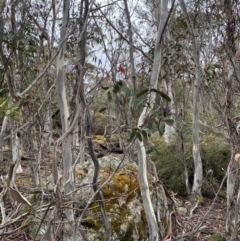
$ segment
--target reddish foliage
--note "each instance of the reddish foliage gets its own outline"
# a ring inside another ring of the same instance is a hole
[[[110,79],[110,74],[107,70],[106,74],[106,78],[109,79]]]
[[[124,73],[125,70],[122,64],[120,64],[118,68],[118,72],[123,73]]]

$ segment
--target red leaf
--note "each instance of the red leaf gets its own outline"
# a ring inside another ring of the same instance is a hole
[[[109,79],[110,78],[110,74],[107,70],[106,74],[106,78]]]
[[[122,64],[120,64],[118,68],[118,72],[123,73],[124,73],[125,70]]]

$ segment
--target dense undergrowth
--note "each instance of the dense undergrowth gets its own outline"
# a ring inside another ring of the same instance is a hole
[[[152,160],[155,162],[160,179],[168,189],[182,196],[187,195],[185,182],[184,169],[184,160],[188,170],[190,186],[193,182],[194,170],[194,163],[192,155],[192,144],[191,140],[184,142],[184,149],[181,147],[181,143],[174,137],[168,145],[159,135],[154,135],[150,138],[154,144],[154,150],[151,155]],[[220,138],[216,138],[216,136],[210,134],[202,137],[201,139],[200,146],[201,156],[203,164],[203,180],[202,195],[209,198],[214,197],[225,175],[228,162],[230,159],[230,146]],[[223,187],[219,194],[220,196],[225,197],[226,184]]]

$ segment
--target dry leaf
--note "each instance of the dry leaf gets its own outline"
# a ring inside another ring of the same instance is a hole
[[[237,50],[235,57],[235,61],[237,62],[240,61],[240,50]]]
[[[2,149],[3,152],[6,152],[10,150],[10,147],[8,145],[4,145]]]
[[[25,204],[29,206],[34,214],[36,213],[36,211],[27,199],[23,196],[16,190],[11,187],[9,187],[9,191],[10,195],[11,196],[13,200],[19,203]]]
[[[234,157],[236,162],[237,160],[238,162],[238,160],[240,156],[240,154],[238,152]]]

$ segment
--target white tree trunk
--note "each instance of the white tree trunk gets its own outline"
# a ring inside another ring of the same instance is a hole
[[[200,154],[199,141],[199,120],[198,122],[199,114],[199,99],[200,77],[200,71],[199,52],[198,35],[196,31],[193,26],[189,16],[187,10],[184,0],[180,0],[180,5],[188,25],[188,27],[193,36],[192,43],[193,41],[193,57],[195,65],[195,79],[194,83],[193,104],[193,123],[192,130],[193,146],[193,150],[194,168],[195,166],[194,173],[194,181],[192,189],[192,194],[195,195],[201,195],[202,181],[203,177],[202,162]]]
[[[236,130],[233,126],[231,118],[230,113],[232,106],[230,105],[226,108],[225,112],[227,123],[226,122],[228,129],[229,135],[231,139],[232,144],[231,151],[231,158],[228,166],[227,173],[227,214],[226,227],[226,231],[231,233],[231,240],[237,240],[236,237],[238,233],[239,218],[238,217],[240,197],[240,186],[237,180],[239,176],[240,157],[239,148],[239,138],[238,134]],[[227,80],[228,82],[227,86],[226,103],[229,103],[229,101],[232,101],[232,86],[234,70],[231,65],[228,72],[228,76]],[[236,192],[238,188],[238,193]]]
[[[149,228],[149,241],[156,241],[159,239],[158,234],[159,233],[158,226],[153,208],[149,191],[149,187],[147,178],[146,159],[146,150],[143,141],[137,140],[136,144],[137,144],[138,155],[139,169],[139,178],[141,191],[141,195],[143,200],[143,204]],[[161,41],[165,25],[167,21],[168,11],[168,0],[162,0],[161,5],[161,14],[156,41],[154,53],[154,59],[149,88],[157,88],[159,72],[160,72],[161,60]],[[138,123],[138,127],[141,128],[143,127],[146,120],[152,112],[155,103],[156,93],[150,91],[147,97],[147,101],[148,105],[144,108],[139,118]]]
[[[77,123],[74,129],[73,136],[73,147],[80,147],[80,140],[79,136],[80,130],[78,123]]]
[[[4,117],[2,124],[0,135],[0,164],[3,160],[3,149],[4,141],[4,137],[6,130],[8,122],[8,118],[9,117],[5,116]]]
[[[169,97],[170,97],[172,101],[168,103],[169,107],[169,109],[171,112],[171,114],[167,116],[167,118],[172,119],[174,119],[175,111],[175,107],[173,95],[173,84],[171,80],[169,79],[166,84],[167,84],[167,93]],[[167,125],[166,124],[165,129],[163,136],[166,143],[169,143],[171,139],[171,138],[175,132],[175,127],[173,126]]]
[[[46,110],[45,118],[44,123],[44,132],[45,138],[49,139],[48,140],[48,143],[50,147],[52,143],[52,116],[51,105],[47,105]],[[44,91],[47,97],[49,89],[50,88],[49,81],[50,80],[46,80],[45,84],[44,85]]]
[[[59,99],[59,104],[61,116],[62,130],[63,135],[68,129],[69,127],[69,120],[68,122],[69,114],[66,93],[64,77],[64,56],[66,48],[66,39],[68,27],[69,15],[69,0],[63,0],[63,16],[61,30],[61,34],[59,46],[59,53],[57,57],[57,87]],[[62,145],[62,157],[63,167],[64,185],[65,201],[71,203],[72,199],[73,183],[74,185],[72,156],[71,143],[72,137],[70,132],[66,137],[63,138]],[[63,233],[63,241],[74,241],[74,215],[72,207],[72,204],[69,204],[69,208],[65,208],[64,211],[68,222],[65,226]]]
[[[21,165],[21,159],[23,151],[22,150],[22,143],[21,138],[22,140],[21,133],[19,132],[12,134],[12,159],[15,164],[14,171],[15,169],[14,173],[22,173],[23,171]]]
[[[192,132],[193,142],[193,148],[194,168],[195,166],[194,173],[194,181],[192,189],[192,193],[194,194],[201,195],[202,184],[203,174],[202,166],[202,162],[200,154],[199,139],[199,110],[200,80],[200,70],[199,55],[199,51],[196,37],[194,41],[195,42],[194,47],[194,52],[195,72],[194,90],[193,99],[193,128]],[[195,35],[195,30],[194,33]]]

